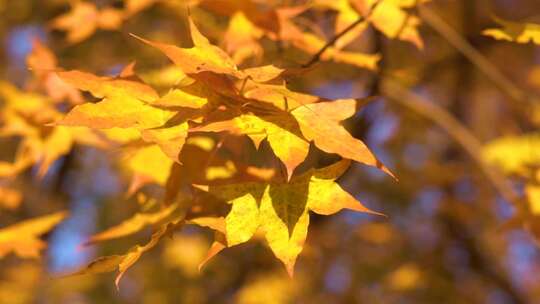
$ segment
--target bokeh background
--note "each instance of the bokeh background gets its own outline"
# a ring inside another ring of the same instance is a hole
[[[409,303],[540,303],[540,252],[533,235],[514,221],[518,208],[495,187],[478,162],[431,116],[415,110],[402,101],[410,97],[385,86],[386,79],[399,82],[402,89],[450,114],[483,144],[503,136],[534,132],[537,126],[529,117],[530,105],[540,89],[540,49],[537,45],[503,42],[481,34],[484,29],[496,27],[494,16],[509,20],[540,23],[540,3],[536,0],[435,0],[420,4],[447,24],[523,94],[513,95],[460,51],[452,37],[423,18],[417,7],[406,10],[421,19],[419,30],[424,45],[423,49],[407,41],[390,39],[371,26],[351,45],[351,49],[383,55],[377,72],[330,60],[322,62],[305,74],[290,81],[290,88],[332,99],[378,96],[345,124],[353,135],[364,140],[374,152],[400,178],[397,182],[372,169],[356,164],[340,180],[341,185],[371,209],[384,213],[386,218],[344,211],[329,217],[313,215],[306,245],[298,261],[294,278],[289,278],[283,267],[262,242],[252,242],[226,250],[213,259],[200,273],[197,269],[212,241],[212,231],[189,226],[144,256],[125,274],[119,292],[114,286],[114,274],[60,278],[56,275],[74,271],[98,256],[122,252],[149,239],[150,229],[134,236],[87,247],[78,246],[90,235],[120,222],[136,212],[139,207],[135,197],[125,199],[128,182],[114,167],[114,160],[98,149],[76,145],[69,154],[56,161],[42,179],[35,168],[28,169],[10,183],[24,194],[18,208],[0,209],[0,226],[7,226],[20,220],[64,209],[70,209],[70,217],[45,237],[49,245],[41,259],[23,259],[10,255],[0,260],[0,303]],[[59,67],[87,71],[102,75],[115,75],[132,60],[137,60],[137,70],[148,74],[169,64],[165,58],[136,40],[128,33],[181,45],[187,45],[187,6],[199,27],[215,44],[223,46],[228,17],[193,1],[159,1],[132,15],[115,30],[99,29],[81,41],[69,41],[65,33],[51,26],[52,20],[69,11],[73,0],[0,0],[0,78],[24,90],[33,76],[25,61],[33,46],[32,41],[38,39],[56,54]],[[263,57],[244,64],[271,63],[290,67],[307,61],[311,56],[291,45],[265,41]],[[327,39],[332,36],[336,10],[311,9],[297,18],[296,24]],[[0,158],[10,161],[18,144],[18,138],[0,138]],[[523,202],[525,178],[504,175],[504,180],[517,195],[516,201]],[[124,1],[97,0],[89,2],[99,7],[124,8]],[[304,1],[265,1],[264,5],[296,5]],[[511,150],[506,157],[515,157]]]

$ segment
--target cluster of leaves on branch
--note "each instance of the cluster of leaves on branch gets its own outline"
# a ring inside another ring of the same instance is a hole
[[[141,32],[131,38],[157,57],[173,63],[157,69],[140,69],[133,63],[126,65],[120,73],[104,76],[76,70],[64,70],[53,52],[37,39],[26,62],[32,77],[22,88],[8,82],[0,82],[0,136],[18,141],[13,160],[0,161],[0,209],[17,211],[26,195],[17,185],[18,176],[29,173],[43,179],[57,162],[79,151],[76,147],[91,147],[113,160],[119,173],[130,181],[124,191],[138,200],[140,210],[120,223],[89,237],[84,246],[137,234],[151,226],[153,233],[149,240],[124,252],[99,258],[74,274],[87,274],[118,271],[117,286],[123,275],[140,257],[186,225],[196,225],[213,230],[214,240],[201,266],[224,249],[254,240],[263,240],[292,276],[295,263],[306,242],[311,213],[330,215],[344,209],[374,214],[335,182],[354,162],[374,167],[394,176],[372,153],[364,143],[350,134],[343,122],[354,116],[370,98],[328,100],[290,87],[320,60],[335,65],[341,64],[376,72],[382,55],[362,47],[370,31],[378,31],[382,35],[420,49],[424,49],[415,8],[430,0],[316,0],[293,6],[281,6],[272,1],[241,0],[237,1],[215,0],[125,0],[123,6],[96,5],[94,1],[70,1],[70,9],[48,22],[49,29],[64,33],[68,49],[91,38],[98,31],[120,31],[135,15],[154,6],[165,6],[172,11],[190,8],[193,16],[186,19],[191,45],[183,47],[162,43],[159,34],[151,39]],[[505,136],[487,144],[483,153],[485,160],[498,166],[507,174],[524,182],[524,197],[512,224],[523,226],[538,238],[540,233],[540,133],[532,132],[524,135]],[[12,253],[22,258],[37,258],[47,245],[42,237],[68,216],[68,212],[61,211],[23,221],[0,229],[0,259]],[[520,43],[540,43],[540,28],[537,24],[515,22],[494,18],[501,28],[485,29],[484,34],[495,39]],[[301,53],[305,61],[284,64],[267,60],[267,53],[285,48]],[[320,28],[309,19],[321,12],[333,14],[329,28]],[[540,106],[530,110],[530,130],[540,125]],[[321,167],[316,165],[319,154],[334,159],[334,163]],[[221,27],[205,19],[209,14],[226,23]],[[531,83],[540,86],[539,67],[536,76],[531,74]],[[404,267],[405,275],[417,273],[415,268]]]
[[[352,136],[341,123],[356,114],[366,100],[348,99],[329,100],[289,89],[286,84],[305,73],[301,63],[287,68],[262,63],[266,42],[297,49],[316,60],[332,61],[376,71],[380,55],[345,49],[372,27],[389,38],[403,40],[422,49],[423,43],[418,32],[419,19],[410,13],[418,1],[392,0],[343,0],[335,1],[319,0],[296,6],[265,5],[256,1],[189,1],[189,4],[229,18],[219,47],[202,34],[192,19],[188,18],[192,47],[179,47],[134,36],[142,43],[166,56],[174,65],[158,71],[135,73],[135,63],[128,65],[117,76],[101,76],[76,70],[66,71],[58,67],[57,57],[37,40],[27,62],[34,76],[25,91],[5,82],[0,83],[2,136],[21,138],[14,161],[0,163],[1,206],[14,209],[23,196],[9,184],[19,174],[35,166],[38,176],[44,176],[55,161],[71,152],[75,145],[95,147],[115,158],[120,171],[131,179],[128,194],[140,197],[143,203],[142,211],[116,226],[90,237],[87,244],[114,239],[136,233],[148,226],[157,227],[148,243],[134,246],[124,254],[108,256],[97,259],[76,274],[96,273],[118,270],[117,284],[124,272],[163,238],[187,224],[207,227],[215,231],[215,240],[209,251],[207,260],[223,249],[257,238],[264,238],[277,258],[282,261],[291,276],[307,235],[310,211],[327,216],[344,209],[373,213],[335,183],[353,161],[375,167],[393,176],[362,141]],[[68,43],[78,43],[88,38],[97,30],[116,30],[133,15],[155,4],[179,7],[174,1],[126,1],[124,8],[98,7],[91,2],[76,1],[69,12],[51,21],[51,29],[66,31]],[[66,213],[59,213],[16,224],[0,231],[0,257],[12,251],[22,257],[35,256],[45,245],[38,238],[64,218]],[[355,23],[360,22],[334,43],[326,45],[327,38],[317,32],[303,29],[298,21],[303,16],[320,10],[335,12],[336,19],[332,35],[336,36]],[[337,155],[341,160],[322,168],[313,168],[308,156],[318,149],[324,153]],[[147,185],[158,185],[163,191],[162,195],[146,190]],[[160,199],[159,210],[150,212],[145,209]]]

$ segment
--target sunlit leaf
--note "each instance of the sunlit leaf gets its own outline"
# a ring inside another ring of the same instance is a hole
[[[306,105],[298,108],[291,112],[298,122],[303,135],[309,140],[313,140],[314,144],[320,149],[328,153],[336,153],[344,158],[354,160],[358,162],[379,168],[391,175],[393,174],[374,156],[366,145],[361,141],[355,138],[341,125],[341,121],[351,116],[355,113],[357,105],[357,101],[348,99],[324,102]]]
[[[293,274],[295,261],[301,251],[306,238],[309,221],[309,210],[319,214],[327,215],[335,213],[344,208],[364,212],[371,212],[348,193],[343,190],[335,183],[335,179],[341,175],[347,168],[350,162],[342,161],[331,166],[321,169],[311,171],[303,175],[294,178],[288,183],[251,183],[223,186],[210,188],[210,192],[225,200],[233,206],[226,218],[226,228],[227,246],[233,246],[248,241],[259,228],[265,232],[266,239],[270,247],[278,259],[284,263],[290,275]]]

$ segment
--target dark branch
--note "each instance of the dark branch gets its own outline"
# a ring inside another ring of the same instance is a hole
[[[313,56],[308,62],[302,65],[303,68],[307,68],[320,61],[321,57],[327,49],[331,47],[343,36],[349,32],[368,18],[380,2],[381,1],[376,1],[371,7],[368,13],[364,16],[360,16],[357,20],[335,35],[315,54]]]

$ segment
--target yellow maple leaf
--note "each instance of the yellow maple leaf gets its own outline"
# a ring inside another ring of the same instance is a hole
[[[101,232],[91,236],[85,244],[89,244],[109,240],[131,235],[141,230],[147,226],[157,224],[169,218],[178,208],[178,204],[173,204],[156,212],[150,213],[137,213],[132,217],[115,226],[109,228]]]
[[[341,188],[335,181],[348,167],[350,163],[346,161],[341,161],[333,165],[320,169],[313,169],[307,173],[297,177],[293,177],[289,183],[248,183],[222,186],[210,187],[209,191],[232,205],[232,209],[225,219],[225,232],[228,247],[243,243],[251,239],[258,229],[264,231],[267,242],[277,258],[283,262],[289,274],[293,275],[294,265],[297,257],[301,251],[307,235],[307,230],[309,223],[309,211],[324,215],[333,214],[344,208],[362,212],[374,213],[365,207],[352,196]]]
[[[238,75],[238,70],[233,60],[222,50],[218,47],[211,44],[207,38],[203,36],[190,17],[189,19],[190,31],[192,40],[194,45],[192,48],[182,48],[158,42],[154,42],[135,36],[142,41],[158,49],[162,52],[188,75],[198,74],[204,72],[212,72],[218,74]]]
[[[46,247],[46,243],[38,237],[46,233],[63,220],[67,216],[67,212],[58,212],[52,214],[27,220],[18,223],[4,228],[0,229],[0,258],[1,258],[12,252],[23,258],[35,258],[39,257],[39,252]]]
[[[296,119],[305,138],[313,141],[318,148],[328,153],[336,153],[344,158],[353,160],[367,165],[377,167],[392,176],[394,175],[374,156],[366,145],[361,141],[355,138],[341,125],[341,121],[353,115],[356,111],[357,105],[357,101],[352,99],[345,99],[328,102],[324,102],[311,104],[295,109],[291,113]]]
[[[228,132],[239,135],[245,135],[249,136],[258,148],[261,141],[267,139],[272,149],[276,155],[285,165],[287,172],[287,180],[291,177],[295,168],[305,159],[309,151],[309,144],[302,136],[299,128],[294,118],[284,113],[282,115],[268,116],[261,117],[251,114],[244,114],[236,117],[230,120],[211,123],[197,129],[201,131]]]

